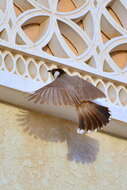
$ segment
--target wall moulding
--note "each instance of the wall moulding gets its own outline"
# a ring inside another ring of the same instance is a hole
[[[28,55],[23,55],[21,54],[16,52],[3,49],[0,49],[0,84],[7,87],[23,92],[28,93],[30,93],[52,81],[52,78],[47,71],[50,68],[54,68],[58,67],[58,64],[57,64],[52,63],[52,65],[47,63],[36,57],[32,57]],[[90,82],[105,93],[107,97],[108,98],[104,101],[100,101],[100,103],[106,105],[108,104],[109,107],[115,106],[122,109],[127,108],[127,87],[123,84],[114,83],[111,81],[100,78],[98,76],[94,76],[91,74],[80,72],[72,68],[62,65],[62,69],[63,67],[69,75],[74,76],[72,75],[77,75]]]
[[[53,0],[55,1],[47,0],[42,1],[40,0],[1,0],[0,3],[0,85],[6,88],[14,89],[21,92],[30,93],[36,89],[52,81],[51,76],[47,73],[47,69],[60,66],[66,70],[70,75],[78,75],[87,80],[105,92],[107,99],[106,101],[102,101],[99,103],[110,106],[112,112],[113,118],[127,123],[127,119],[125,115],[127,107],[127,26],[126,18],[127,14],[127,2],[124,0],[107,1],[69,0],[67,2],[63,0]],[[124,113],[121,117],[120,113]]]
[[[58,1],[54,0],[53,2],[49,0],[45,1],[25,0],[24,1],[18,0],[1,0],[0,7],[0,11],[1,15],[0,20],[0,45],[39,57],[45,60],[51,61],[59,63],[102,77],[124,83],[126,84],[127,72],[127,66],[126,62],[127,52],[125,51],[127,46],[127,24],[125,20],[126,16],[126,1],[122,0],[110,1],[112,0],[104,1],[93,1],[81,0],[83,1],[68,0],[68,4],[63,0]]]

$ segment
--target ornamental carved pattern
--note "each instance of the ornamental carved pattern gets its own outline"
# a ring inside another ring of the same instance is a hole
[[[116,105],[123,106],[127,106],[127,89],[126,85],[127,81],[127,0],[124,0],[65,0],[0,0],[0,46],[1,50],[0,55],[0,69],[20,76],[27,79],[28,78],[32,80],[47,82],[51,79],[47,72],[47,67],[56,67],[61,64],[61,66],[65,68],[69,74],[78,74],[85,79],[89,80],[96,86],[106,93],[108,101]],[[9,50],[5,50],[5,46],[9,48]]]

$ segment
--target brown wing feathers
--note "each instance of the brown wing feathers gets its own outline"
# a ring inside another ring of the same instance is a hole
[[[69,105],[76,106],[79,119],[79,128],[84,130],[86,131],[91,130],[100,129],[109,122],[110,117],[110,113],[107,107],[101,106],[95,103],[89,101],[99,98],[105,97],[104,93],[102,92],[98,89],[88,82],[76,76],[72,77],[66,74],[63,75],[63,76],[56,79],[51,83],[40,89],[35,91],[32,95],[30,95],[28,100],[32,100],[36,103],[44,104],[65,105]]]
[[[40,102],[38,103],[43,103],[59,105],[71,105],[75,106],[75,105],[79,104],[84,101],[88,101],[93,100],[97,98],[105,97],[104,93],[102,92],[98,89],[88,82],[76,76],[73,76],[73,77],[66,74],[64,74],[64,75],[58,78],[57,78],[51,83],[40,89],[35,91],[32,95],[29,96],[29,100],[35,100],[35,103]]]
[[[45,104],[62,105],[71,105],[75,106],[75,105],[80,103],[79,99],[78,98],[75,94],[71,93],[71,95],[68,90],[64,88],[48,87],[44,87],[36,91],[28,97],[28,100],[33,100],[35,104],[36,103]]]
[[[109,122],[110,118],[110,113],[107,107],[101,106],[92,102],[88,102],[90,101],[86,102],[78,106],[77,109],[78,114],[79,118],[79,128],[84,130],[86,131],[90,130],[91,132],[91,130],[100,129]]]

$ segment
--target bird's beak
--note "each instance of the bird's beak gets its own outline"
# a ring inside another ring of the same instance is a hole
[[[48,72],[51,72],[51,70],[48,70]]]

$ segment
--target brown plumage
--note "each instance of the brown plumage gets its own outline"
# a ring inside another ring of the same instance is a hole
[[[53,76],[58,75],[54,81],[47,85],[37,90],[31,95],[29,96],[29,100],[34,100],[35,103],[46,104],[51,104],[59,106],[62,105],[71,105],[76,107],[79,119],[79,126],[78,133],[82,133],[86,132],[90,130],[100,129],[109,122],[110,115],[109,110],[108,108],[97,104],[91,101],[96,99],[99,98],[103,98],[105,97],[104,93],[90,83],[85,80],[84,80],[77,76],[69,76],[66,72],[61,69],[55,69],[48,71],[51,72]]]

